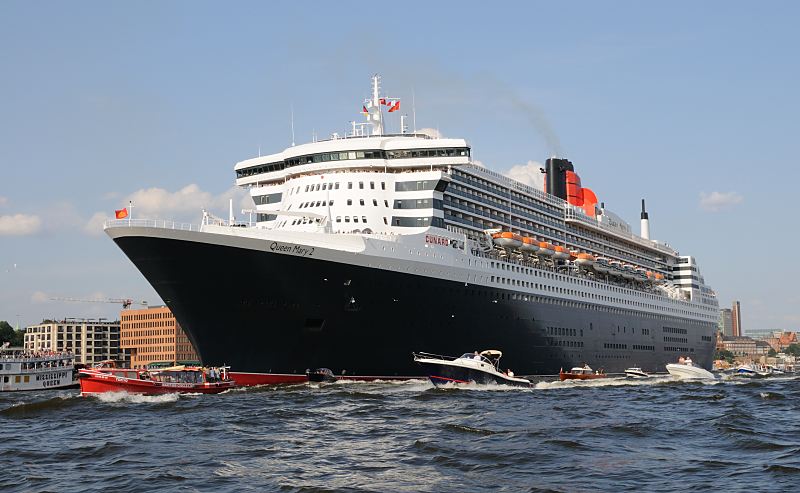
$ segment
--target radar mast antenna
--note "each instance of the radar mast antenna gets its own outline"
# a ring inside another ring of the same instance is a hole
[[[372,122],[373,128],[372,134],[378,136],[383,135],[383,129],[382,111],[380,97],[380,74],[374,74],[372,78],[372,99],[368,102],[369,118]]]

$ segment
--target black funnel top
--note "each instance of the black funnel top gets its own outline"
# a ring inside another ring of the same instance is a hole
[[[547,192],[560,198],[565,200],[567,199],[566,186],[566,171],[570,171],[574,172],[574,168],[571,162],[566,159],[552,158],[548,158],[545,165],[547,185]]]

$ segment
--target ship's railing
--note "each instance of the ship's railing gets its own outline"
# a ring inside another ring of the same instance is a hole
[[[656,242],[644,239],[631,233],[624,232],[606,225],[585,215],[581,210],[575,210],[574,206],[568,205],[565,209],[565,221],[576,221],[580,223],[603,231],[647,247],[655,249],[671,255],[678,255],[677,251],[669,247],[659,244]]]
[[[148,227],[166,229],[189,231],[201,231],[201,225],[199,224],[175,222],[175,221],[155,219],[117,219],[112,220],[106,220],[104,223],[104,229],[123,227]]]

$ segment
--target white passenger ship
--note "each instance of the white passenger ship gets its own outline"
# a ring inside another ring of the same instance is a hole
[[[136,219],[109,221],[105,230],[150,282],[190,336],[205,364],[227,364],[254,374],[299,374],[308,368],[329,367],[338,375],[393,376],[419,374],[410,357],[412,350],[445,354],[485,347],[501,348],[518,375],[548,374],[583,363],[619,373],[635,363],[647,371],[657,371],[684,354],[706,368],[711,366],[718,306],[714,292],[704,282],[695,259],[649,238],[649,221],[642,202],[642,235],[638,235],[582,185],[570,161],[554,158],[546,160],[546,190],[535,189],[472,163],[470,146],[464,139],[436,138],[417,133],[385,134],[384,111],[399,108],[399,102],[380,96],[379,76],[372,78],[372,94],[362,107],[368,122],[352,125],[350,134],[290,147],[278,153],[245,160],[235,166],[237,185],[248,189],[256,205],[248,224],[217,220],[206,214],[200,226]]]
[[[70,353],[39,352],[29,352],[19,348],[2,347],[0,351],[0,391],[12,391],[43,390],[78,386],[77,374],[74,363],[74,355]]]

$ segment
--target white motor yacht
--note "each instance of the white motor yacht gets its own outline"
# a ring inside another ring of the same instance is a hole
[[[667,364],[666,367],[667,371],[672,375],[682,379],[713,380],[716,378],[712,373],[698,366],[695,366],[691,360],[689,359],[682,362]]]
[[[639,379],[644,378],[648,378],[651,376],[645,372],[639,367],[626,368],[625,373],[626,377],[631,378],[635,378]]]

